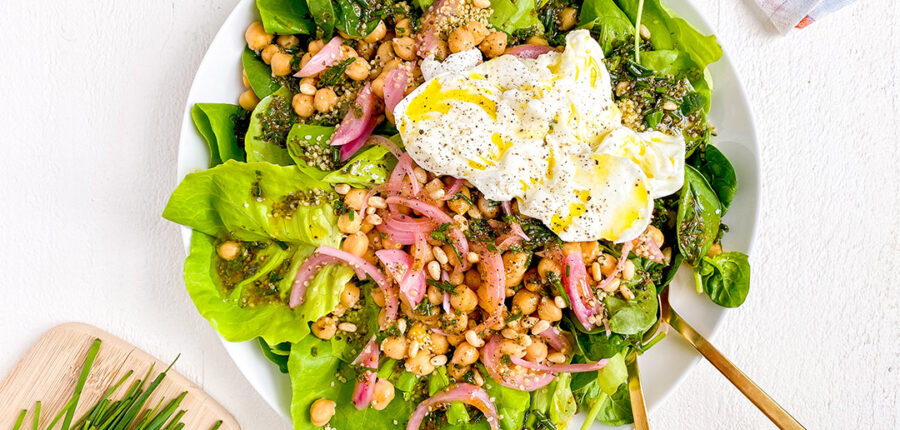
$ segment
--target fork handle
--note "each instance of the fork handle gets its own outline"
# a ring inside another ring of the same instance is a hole
[[[667,323],[678,332],[702,355],[777,426],[781,429],[806,429],[761,389],[748,377],[730,361],[716,348],[670,308]]]

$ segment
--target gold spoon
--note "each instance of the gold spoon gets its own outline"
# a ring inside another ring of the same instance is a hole
[[[770,397],[708,341],[678,315],[669,303],[668,287],[659,294],[659,320],[665,323],[676,331],[721,373],[777,426],[781,429],[806,429]],[[628,384],[636,430],[649,430],[645,405],[641,388],[636,355],[633,351],[628,358],[633,358],[633,365],[627,358],[626,363],[629,373]],[[655,331],[651,329],[648,333]]]

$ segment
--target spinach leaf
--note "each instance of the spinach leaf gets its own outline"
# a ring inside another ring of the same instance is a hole
[[[290,90],[283,87],[260,101],[252,113],[245,141],[245,147],[248,162],[255,162],[262,161],[282,165],[289,165],[294,164],[286,148],[287,137],[296,118],[291,106],[292,95]]]
[[[629,300],[613,295],[608,295],[604,301],[609,314],[609,327],[612,332],[627,335],[638,335],[643,333],[653,326],[657,319],[658,300],[655,287],[650,283],[643,289],[634,289],[635,298]]]
[[[309,15],[309,11],[305,1],[301,0],[256,0],[256,5],[259,11],[264,28],[267,33],[283,35],[302,34],[314,34],[315,30],[315,26]]]
[[[631,408],[630,397],[626,384],[622,384],[619,388],[613,395],[609,396],[604,393],[605,398],[595,406],[597,410],[596,414],[593,418],[607,426],[619,426],[633,423],[633,417]],[[593,407],[589,412],[589,416],[594,413]]]
[[[698,266],[702,257],[706,255],[718,234],[721,217],[721,207],[715,193],[700,173],[690,166],[685,166],[685,179],[680,198],[676,223],[679,249],[687,262],[693,266]]]
[[[193,106],[190,113],[193,123],[208,146],[210,153],[210,167],[220,164],[224,161],[232,159],[242,161],[245,157],[243,149],[239,147],[237,137],[235,133],[235,122],[246,112],[239,106],[228,104],[218,104],[198,103]]]
[[[613,42],[627,40],[634,32],[634,26],[627,16],[616,4],[614,0],[585,0],[580,11],[578,27],[588,29],[594,34],[598,35],[597,39],[606,54],[612,50]]]
[[[277,91],[281,87],[273,80],[270,67],[263,62],[251,49],[245,48],[241,57],[242,66],[250,83],[252,89],[257,96],[262,99]]]
[[[625,337],[619,334],[611,333],[608,337],[604,332],[593,334],[589,334],[573,331],[573,332],[579,352],[590,361],[598,361],[605,358],[609,358],[617,354],[622,353],[629,347],[630,343]]]
[[[571,387],[572,373],[562,373],[557,376],[555,380],[548,385],[533,392],[531,396],[531,411],[539,413],[545,417],[554,425],[558,428],[567,428],[569,422],[577,410],[577,405]]]
[[[369,16],[369,11],[364,8],[372,8],[365,1],[353,0],[334,0],[338,7],[337,14],[336,27],[352,37],[364,37],[373,31],[377,25],[380,19],[376,17]]]
[[[750,267],[747,255],[739,252],[725,252],[712,257],[704,257],[700,266],[700,273],[703,279],[704,290],[713,302],[721,306],[733,308],[741,305],[745,300],[749,290],[750,282]]]
[[[712,189],[715,191],[721,204],[723,214],[726,212],[732,201],[737,189],[737,179],[733,166],[724,154],[714,146],[710,145],[706,145],[704,150],[693,155],[689,161],[690,164],[696,167],[698,171],[704,175]]]
[[[288,357],[290,352],[291,344],[287,342],[282,343],[271,346],[262,338],[258,338],[258,342],[265,357],[277,366],[282,373],[288,373],[288,369],[287,365],[288,361]]]
[[[536,9],[537,7],[535,0],[491,0],[491,7],[494,11],[488,21],[499,30],[507,33],[511,33],[517,30],[536,27],[540,28],[541,26]]]
[[[323,32],[323,39],[331,39],[335,25],[337,17],[333,6],[331,0],[307,0],[307,4],[309,8],[310,13],[316,24]]]

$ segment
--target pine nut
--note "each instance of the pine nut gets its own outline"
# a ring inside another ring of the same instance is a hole
[[[649,40],[651,37],[651,33],[649,29],[649,28],[642,24],[641,23],[640,30],[640,35],[642,39]]]
[[[412,340],[409,345],[409,357],[415,357],[418,353],[420,349],[420,342],[417,340]]]
[[[532,338],[529,336],[525,335],[520,338],[519,343],[526,348],[532,344],[533,342]]]
[[[398,330],[401,334],[405,333],[405,332],[407,328],[407,323],[405,319],[399,319],[397,323],[398,329]]]
[[[474,347],[477,348],[484,346],[485,342],[480,338],[474,330],[468,330],[465,334],[465,338],[468,343]]]
[[[518,334],[514,329],[510,328],[506,328],[501,331],[501,335],[505,338],[508,339],[514,339],[518,337]]]
[[[316,86],[309,83],[304,83],[302,84],[301,84],[299,89],[302,94],[309,95],[315,95],[317,91]],[[338,193],[341,194],[343,193]]]
[[[538,335],[542,333],[550,328],[550,324],[549,322],[545,320],[541,320],[533,327],[532,332],[534,335]]]
[[[429,196],[432,200],[437,200],[443,198],[446,194],[444,189],[439,189],[430,193]]]
[[[448,360],[446,355],[440,354],[442,355],[437,355],[431,358],[430,361],[432,365],[437,366],[442,366],[446,364]]]
[[[555,298],[554,296],[554,301],[555,305],[561,309],[567,308],[566,307],[566,303],[564,299],[560,296],[556,296]]]
[[[469,263],[473,263],[473,264],[478,262],[480,258],[478,254],[474,252],[469,252],[466,256],[467,259]]]
[[[449,260],[447,255],[440,246],[435,246],[432,251],[434,257],[441,265],[448,264]]]
[[[441,272],[441,268],[439,262],[433,260],[427,264],[427,270],[430,277],[434,280],[440,279]]]
[[[371,206],[368,206],[365,211],[367,215],[375,214],[376,210],[376,208]]]
[[[484,381],[483,377],[479,371],[475,371],[473,377],[476,384],[476,385],[481,386],[483,385],[485,381]]]
[[[669,111],[673,111],[677,109],[679,107],[673,101],[669,100],[664,103],[662,107],[665,110]]]
[[[334,188],[335,192],[341,195],[344,195],[348,193],[351,187],[347,184],[338,184],[334,186]]]
[[[591,274],[593,278],[596,282],[601,282],[602,278],[601,268],[599,263],[595,261],[591,265]]]
[[[357,331],[357,326],[354,324],[345,322],[338,325],[338,329],[345,332],[353,333]]]
[[[415,177],[418,182],[423,184],[428,181],[427,180],[427,172],[423,169],[420,167],[414,167],[413,172]]]
[[[625,299],[630,300],[634,299],[634,293],[627,287],[623,285],[619,286],[619,290],[622,295]]]
[[[618,289],[620,285],[620,281],[617,277],[608,284],[602,289],[607,292],[612,292]]]
[[[368,200],[368,206],[373,207],[379,209],[383,209],[387,207],[385,199],[379,196],[371,196]]]
[[[380,225],[381,225],[383,221],[381,217],[378,215],[374,213],[373,213],[366,216],[365,221],[375,226]]]
[[[558,364],[563,363],[566,361],[566,355],[560,352],[555,352],[548,355],[547,358],[548,361]]]

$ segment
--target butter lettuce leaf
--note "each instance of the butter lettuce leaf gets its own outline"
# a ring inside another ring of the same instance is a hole
[[[281,165],[292,165],[293,161],[286,148],[287,137],[296,117],[291,106],[291,99],[292,95],[289,89],[283,87],[262,99],[253,110],[245,139],[246,158],[248,162],[259,162],[264,161]]]
[[[246,112],[239,106],[229,104],[209,103],[198,103],[193,106],[190,113],[193,123],[201,136],[207,144],[210,154],[210,168],[230,159],[241,161],[245,159],[244,151],[238,144],[238,140],[235,131],[236,123]]]
[[[379,145],[374,145],[363,149],[356,154],[341,167],[331,170],[325,170],[317,166],[324,164],[332,164],[334,161],[316,162],[316,157],[323,158],[337,157],[338,148],[330,145],[331,136],[335,133],[335,127],[301,124],[294,124],[287,138],[287,149],[290,156],[301,171],[312,177],[331,184],[345,183],[355,187],[363,187],[368,188],[385,182],[398,161],[387,149]]]
[[[491,0],[491,7],[494,11],[488,21],[496,28],[507,33],[511,33],[517,30],[535,27],[543,28],[537,15],[537,5],[535,0]]]
[[[582,5],[579,15],[578,27],[591,30],[596,36],[605,53],[609,53],[612,48],[613,42],[626,39],[634,33],[634,26],[629,18],[616,4],[614,0],[586,0]]]

